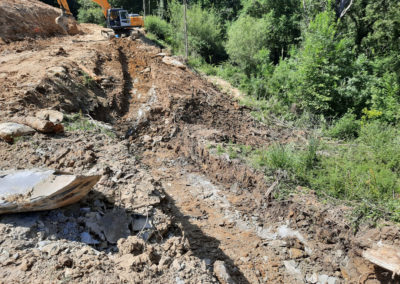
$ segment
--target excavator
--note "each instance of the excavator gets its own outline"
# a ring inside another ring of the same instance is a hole
[[[144,22],[142,17],[137,14],[128,14],[127,10],[120,8],[112,8],[107,0],[91,0],[101,6],[103,13],[105,17],[108,30],[102,30],[103,35],[109,38],[116,37],[120,37],[123,35],[130,36],[135,28],[142,27],[144,26]],[[66,33],[68,33],[68,29],[65,23],[67,18],[73,17],[68,4],[67,0],[57,0],[58,4],[59,4],[62,11],[62,14],[56,19],[56,23],[63,28]]]

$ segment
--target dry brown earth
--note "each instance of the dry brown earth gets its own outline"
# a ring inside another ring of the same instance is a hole
[[[97,130],[67,130],[65,134],[47,135],[38,133],[10,144],[0,141],[0,170],[19,168],[48,167],[81,174],[101,174],[102,178],[89,195],[78,204],[53,211],[0,216],[0,283],[223,283],[221,260],[234,283],[400,283],[390,273],[373,265],[361,257],[362,251],[380,241],[389,245],[400,246],[400,229],[390,224],[372,228],[365,226],[355,233],[348,215],[351,208],[321,202],[312,192],[299,188],[285,200],[272,200],[265,195],[273,180],[266,180],[263,175],[239,160],[216,154],[209,145],[226,142],[265,147],[276,141],[288,142],[304,135],[279,126],[265,126],[254,120],[246,107],[239,106],[230,96],[224,94],[189,68],[178,68],[164,63],[161,49],[143,37],[134,41],[127,38],[108,40],[102,39],[98,26],[84,25],[85,35],[30,39],[0,45],[0,121],[7,121],[17,116],[29,116],[42,109],[55,109],[65,114],[78,113],[90,120],[106,123],[116,135],[110,136]]]

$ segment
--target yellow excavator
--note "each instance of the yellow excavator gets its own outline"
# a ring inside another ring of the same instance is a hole
[[[104,15],[106,19],[106,23],[109,30],[102,30],[102,34],[108,37],[120,37],[124,35],[128,36],[131,35],[134,28],[143,27],[144,25],[143,17],[142,17],[137,14],[128,14],[127,10],[120,8],[112,8],[107,0],[91,0],[101,6]],[[65,23],[65,18],[73,17],[68,4],[67,0],[57,0],[62,12],[61,16],[56,19],[56,23],[59,25],[68,33]]]

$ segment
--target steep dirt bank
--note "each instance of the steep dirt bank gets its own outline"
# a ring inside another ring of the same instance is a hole
[[[49,167],[82,174],[99,174],[103,177],[88,197],[76,205],[48,212],[0,216],[1,249],[0,254],[0,279],[5,283],[23,282],[154,283],[224,283],[219,260],[223,262],[235,283],[399,283],[389,272],[377,267],[360,257],[363,250],[379,242],[400,246],[400,233],[396,226],[366,227],[355,233],[347,217],[350,208],[321,203],[311,192],[298,188],[296,193],[284,200],[273,200],[265,193],[275,179],[267,180],[262,173],[226,155],[218,155],[210,145],[225,142],[265,147],[276,141],[285,142],[299,139],[302,135],[277,126],[268,128],[252,119],[247,108],[240,106],[191,70],[165,64],[159,47],[153,45],[144,38],[134,41],[126,39],[108,41],[101,38],[98,27],[87,25],[89,34],[29,42],[23,48],[10,45],[1,52],[0,83],[4,88],[0,93],[0,115],[2,122],[14,116],[31,115],[41,108],[51,108],[67,113],[81,113],[80,117],[89,121],[100,120],[109,124],[82,130],[79,123],[62,135],[48,136],[39,134],[19,140],[12,145],[0,141],[0,169],[35,167]],[[114,135],[104,134],[104,126],[111,127]]]
[[[35,38],[42,37],[46,37],[65,34],[64,30],[59,26],[55,24],[55,20],[60,14],[60,10],[36,0],[5,0],[0,2],[0,45],[13,41],[26,39],[28,37]],[[72,34],[76,34],[80,32],[76,27],[71,30]]]

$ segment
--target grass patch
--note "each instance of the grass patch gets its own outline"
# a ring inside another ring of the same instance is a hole
[[[276,172],[285,172],[285,178],[281,180],[281,188],[293,190],[297,184],[312,189],[322,198],[341,201],[350,204],[354,209],[355,220],[367,220],[375,222],[382,218],[400,223],[400,150],[400,133],[396,128],[377,122],[371,122],[362,126],[357,134],[358,138],[351,140],[346,143],[341,143],[323,138],[309,138],[307,145],[291,144],[275,144],[265,148],[253,149],[247,146],[227,144],[223,145],[217,145],[217,153],[228,153],[230,157],[240,158],[252,166],[264,172],[267,178],[271,178]]]
[[[64,120],[63,122],[65,131],[75,132],[76,131],[83,131],[87,132],[88,131],[98,133],[102,133],[112,138],[116,137],[115,133],[104,125],[104,126],[100,123],[95,122],[90,119],[86,117],[81,113],[78,113],[70,115],[66,115],[64,116]]]

